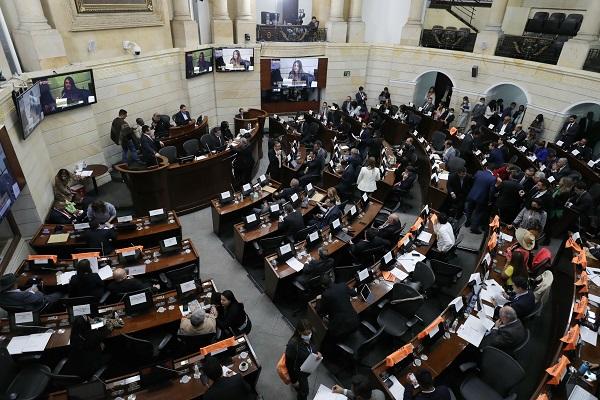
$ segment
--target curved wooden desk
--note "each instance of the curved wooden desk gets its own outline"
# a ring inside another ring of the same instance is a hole
[[[208,117],[205,116],[201,122],[194,124],[179,126],[174,126],[169,129],[169,136],[161,139],[165,146],[175,146],[179,154],[184,154],[183,143],[188,140],[194,138],[199,140],[202,135],[208,133]]]
[[[262,143],[262,139],[264,131],[265,121],[269,114],[267,111],[252,108],[245,111],[243,117],[245,118],[240,118],[238,113],[234,118],[234,134],[238,134],[240,129],[243,128],[247,129],[249,123],[253,128],[257,122],[259,127],[258,132],[259,143]],[[263,158],[263,153],[262,146],[259,146],[258,153],[260,158]]]
[[[121,173],[131,193],[135,211],[139,214],[147,214],[148,210],[159,208],[174,209],[180,213],[188,213],[210,205],[211,200],[220,193],[231,189],[234,182],[234,177],[232,171],[232,163],[236,156],[235,151],[229,148],[224,151],[199,157],[191,162],[181,164],[177,163],[170,164],[165,157],[161,157],[159,166],[142,170],[131,170],[124,164],[115,165],[115,169]],[[254,172],[257,170],[262,153],[262,138],[259,125],[255,125],[249,140],[255,162]]]

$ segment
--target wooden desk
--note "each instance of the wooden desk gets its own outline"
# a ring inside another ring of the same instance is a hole
[[[381,118],[384,122],[381,128],[385,141],[392,145],[398,145],[402,143],[406,138],[410,136],[409,132],[410,128],[409,126],[398,119],[394,119],[388,114],[383,113],[383,112],[376,108],[372,108],[371,113],[375,114]]]
[[[129,231],[117,231],[115,248],[128,247],[132,244],[147,246],[156,246],[160,240],[176,236],[181,236],[181,224],[177,215],[174,211],[168,211],[168,219],[152,225],[148,216],[134,218],[132,222],[137,223],[137,229]],[[67,258],[78,248],[87,247],[87,245],[77,233],[73,233],[74,229],[73,225],[43,224],[38,230],[30,242],[31,247],[39,254],[44,254],[57,255],[61,258]],[[50,235],[55,233],[58,226],[63,226],[61,233],[70,233],[68,240],[62,243],[47,243]]]
[[[564,149],[551,142],[547,142],[547,147],[555,150],[558,158],[567,158],[569,163],[570,168],[575,170],[579,172],[582,176],[583,180],[587,182],[589,185],[600,182],[600,175],[593,169],[584,161],[576,157],[570,152],[565,151]]]
[[[149,210],[161,207],[173,209],[180,213],[188,213],[209,205],[211,200],[220,193],[230,189],[235,180],[232,171],[232,163],[237,154],[230,148],[226,150],[200,157],[196,160],[181,164],[177,162],[171,164],[161,155],[161,162],[158,167],[142,170],[130,170],[124,163],[114,166],[122,174],[131,194],[136,213],[145,214]],[[262,137],[259,125],[255,125],[249,140],[255,162],[253,171],[258,170],[259,160],[262,156]]]
[[[194,138],[199,140],[203,135],[208,133],[208,117],[204,116],[202,120],[193,124],[178,126],[173,126],[169,128],[169,136],[160,139],[164,144],[166,146],[175,146],[179,155],[185,154],[183,143],[186,141]]]
[[[262,144],[262,139],[263,138],[265,121],[269,114],[267,111],[252,108],[245,111],[241,119],[238,113],[234,118],[234,134],[238,134],[241,128],[247,128],[249,123],[253,128],[257,123],[259,128],[257,133],[258,135],[258,142]],[[258,146],[258,157],[262,159],[263,155],[262,145]],[[256,157],[255,160],[259,160]]]
[[[222,206],[218,199],[211,199],[211,209],[213,228],[213,232],[218,235],[233,227],[232,221],[238,220],[243,216],[243,212],[254,206],[261,204],[263,200],[266,200],[271,197],[272,192],[279,190],[282,184],[271,179],[266,187],[255,197],[251,196],[253,195],[245,196],[240,202],[241,192],[236,192],[234,196],[235,200],[232,203]]]
[[[106,381],[107,389],[111,398],[118,397],[126,398],[133,393],[136,399],[145,400],[163,399],[184,400],[196,399],[207,391],[208,387],[199,379],[193,378],[194,366],[200,363],[205,358],[199,353],[194,353],[174,361],[174,369],[178,371],[178,376],[172,379],[168,384],[154,388],[142,389],[139,384],[139,374],[135,373],[126,375]],[[234,372],[240,375],[254,388],[262,368],[254,350],[246,335],[236,337],[235,354],[231,359],[231,364],[226,366]],[[49,394],[49,400],[68,400],[66,391],[60,391]],[[249,362],[249,369],[242,372],[239,368],[242,361]],[[187,384],[179,383],[182,375],[188,375],[191,379]],[[242,359],[240,355],[243,351],[248,353],[248,358]]]
[[[243,221],[234,225],[234,253],[237,260],[243,265],[248,256],[248,251],[252,242],[266,237],[272,235],[278,231],[279,223],[277,219],[273,220],[269,219],[267,215],[268,222],[262,224],[257,228],[250,231],[245,230]],[[310,214],[316,206],[316,201],[310,200],[307,207],[305,208],[300,207],[298,210],[305,216]],[[321,188],[315,188],[319,194],[325,195],[326,193]]]
[[[264,258],[265,278],[265,291],[272,300],[275,300],[278,288],[281,281],[297,275],[298,273],[286,263],[276,263],[276,255],[269,255]],[[373,221],[384,205],[377,200],[371,198],[366,211],[361,211],[361,214],[349,225],[345,224],[348,229],[348,234],[355,238],[359,236]],[[334,257],[343,248],[350,245],[334,237],[332,242],[326,243],[324,239],[329,237],[329,226],[320,231],[323,239],[322,243],[326,248],[330,257]],[[307,256],[299,260],[305,263],[309,261],[308,255],[313,259],[318,259],[318,245],[308,252]],[[296,252],[298,253],[306,249],[304,241],[296,245]]]
[[[199,261],[199,254],[191,240],[187,239],[182,241],[182,251],[171,253],[164,255],[160,255],[160,247],[154,247],[144,248],[141,261],[131,264],[124,265],[119,263],[117,254],[99,258],[99,267],[110,265],[113,270],[120,267],[125,269],[135,265],[145,265],[146,272],[138,277],[148,277],[156,275],[159,273],[186,266],[192,264],[198,265]],[[18,286],[24,286],[30,278],[34,277],[42,281],[46,289],[51,290],[62,287],[57,285],[57,272],[54,270],[43,270],[37,271],[31,270],[28,261],[23,261],[14,274],[18,276]],[[56,269],[61,272],[70,271],[74,271],[72,258],[57,261]],[[105,282],[113,281],[111,276]],[[159,254],[158,258],[154,258],[154,253]]]
[[[97,178],[107,173],[108,171],[108,167],[102,164],[92,164],[87,166],[84,170],[85,171],[92,171],[92,173],[90,177],[92,181],[94,189],[96,195],[98,195],[98,193]]]
[[[321,140],[323,147],[328,153],[332,154],[334,150],[334,140],[338,132],[334,130],[328,128],[313,114],[305,113],[305,118],[308,122],[315,123],[319,124],[318,136],[319,140]]]
[[[177,298],[176,291],[170,291],[165,293],[153,296],[154,307],[147,312],[136,316],[129,316],[124,314],[125,303],[120,303],[109,305],[99,307],[99,315],[104,316],[113,317],[115,312],[119,313],[124,322],[123,328],[113,330],[108,337],[116,337],[122,334],[128,334],[154,328],[179,321],[182,316],[178,306],[182,304]],[[42,315],[40,325],[45,326],[54,330],[52,335],[45,350],[65,347],[69,345],[70,337],[70,329],[67,312],[62,313]],[[215,283],[211,280],[202,283],[202,294],[197,298],[201,302],[209,303],[211,294],[216,290]],[[6,338],[0,347],[5,347],[14,335],[9,331],[8,321],[0,321],[0,333]],[[158,312],[159,307],[164,307],[164,312]]]

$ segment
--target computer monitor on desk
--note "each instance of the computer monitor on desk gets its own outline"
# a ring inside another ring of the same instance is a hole
[[[260,221],[255,213],[252,213],[244,217],[244,227],[246,231],[252,230],[256,228],[260,225]]]
[[[366,210],[368,206],[369,202],[369,196],[365,193],[362,194],[360,202],[363,208],[364,209]]]
[[[356,280],[357,286],[365,285],[368,284],[374,280],[374,277],[371,269],[369,268],[365,268],[356,272]]]
[[[270,218],[278,218],[281,214],[281,207],[279,203],[274,203],[269,206],[269,214]]]
[[[27,260],[27,266],[30,271],[38,271],[46,269],[55,270],[57,269],[57,265],[54,261],[53,256],[48,256],[48,258],[43,258],[37,257],[34,259]]]
[[[233,202],[233,197],[232,192],[228,191],[220,193],[219,200],[219,201],[222,206]]]
[[[305,190],[308,197],[312,197],[316,190],[315,189],[312,184],[313,183],[308,183],[306,186]]]
[[[346,215],[348,220],[348,222],[352,221],[361,213],[356,205],[352,205],[350,209],[348,211]]]
[[[269,179],[263,174],[257,178],[257,183],[261,185],[261,186],[265,186],[269,183]]]
[[[160,208],[160,209],[149,210],[150,223],[158,223],[163,221],[167,219],[167,215],[164,210],[165,209]]]
[[[125,310],[126,314],[131,315],[138,315],[148,311],[153,308],[153,302],[152,295],[150,289],[146,289],[138,291],[128,293],[124,296]]]
[[[330,231],[332,234],[342,229],[342,224],[340,219],[338,218],[337,218],[331,222],[330,227]]]
[[[249,183],[247,183],[242,186],[242,194],[243,196],[247,196],[251,194],[253,190],[252,185]]]
[[[306,245],[307,249],[310,249],[316,247],[322,240],[322,238],[319,231],[315,230],[316,231],[310,232],[307,236],[306,241]]]
[[[277,251],[277,262],[282,263],[293,257],[295,254],[295,249],[293,245],[289,243],[286,244],[281,246],[280,246]]]
[[[99,380],[94,380],[85,383],[69,386],[67,389],[67,398],[70,400],[101,400],[105,399],[109,397],[106,388],[105,384]]]
[[[87,315],[92,317],[98,315],[98,301],[95,297],[89,296],[83,297],[65,298],[60,301],[66,306],[69,320],[71,324],[75,318],[79,316]]]
[[[172,237],[160,241],[160,252],[164,255],[176,252],[180,250],[181,248],[181,238],[179,237]]]
[[[119,263],[125,265],[129,264],[133,264],[137,262],[141,259],[142,255],[141,249],[137,248],[132,248],[118,253],[118,259]]]
[[[8,314],[9,320],[9,327],[11,332],[15,332],[38,328],[42,328],[40,325],[40,315],[39,311],[30,311],[26,312],[11,312]]]

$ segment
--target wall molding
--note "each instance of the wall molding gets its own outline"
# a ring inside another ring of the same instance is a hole
[[[70,15],[71,23],[70,31],[74,32],[100,30],[127,28],[135,28],[149,26],[161,26],[165,24],[164,15],[164,0],[154,0],[154,6],[152,11],[144,12],[120,12],[112,13],[108,12],[96,13],[79,13],[74,0],[63,0],[64,7]]]

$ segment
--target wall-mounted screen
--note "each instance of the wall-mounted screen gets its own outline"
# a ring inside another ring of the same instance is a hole
[[[213,48],[208,48],[204,49],[190,51],[185,53],[186,77],[188,79],[208,73],[213,71]]]
[[[40,85],[38,81],[30,88],[19,94],[14,96],[14,99],[18,117],[22,130],[23,139],[27,139],[37,126],[40,124],[44,117],[44,113],[42,108],[41,101]]]
[[[33,83],[40,82],[41,102],[43,111],[46,116],[52,114],[95,103],[97,102],[92,69],[58,74],[49,76],[33,78]]]
[[[214,50],[215,63],[217,71],[221,72],[244,71],[254,71],[254,48],[218,48]]]
[[[318,75],[318,68],[319,58],[285,58],[283,59],[271,59],[271,79],[273,87],[285,88],[289,87],[304,88],[318,88],[318,83],[317,79]]]
[[[14,177],[9,170],[6,155],[3,147],[0,145],[0,220],[4,217],[20,193],[20,189],[18,184]]]

